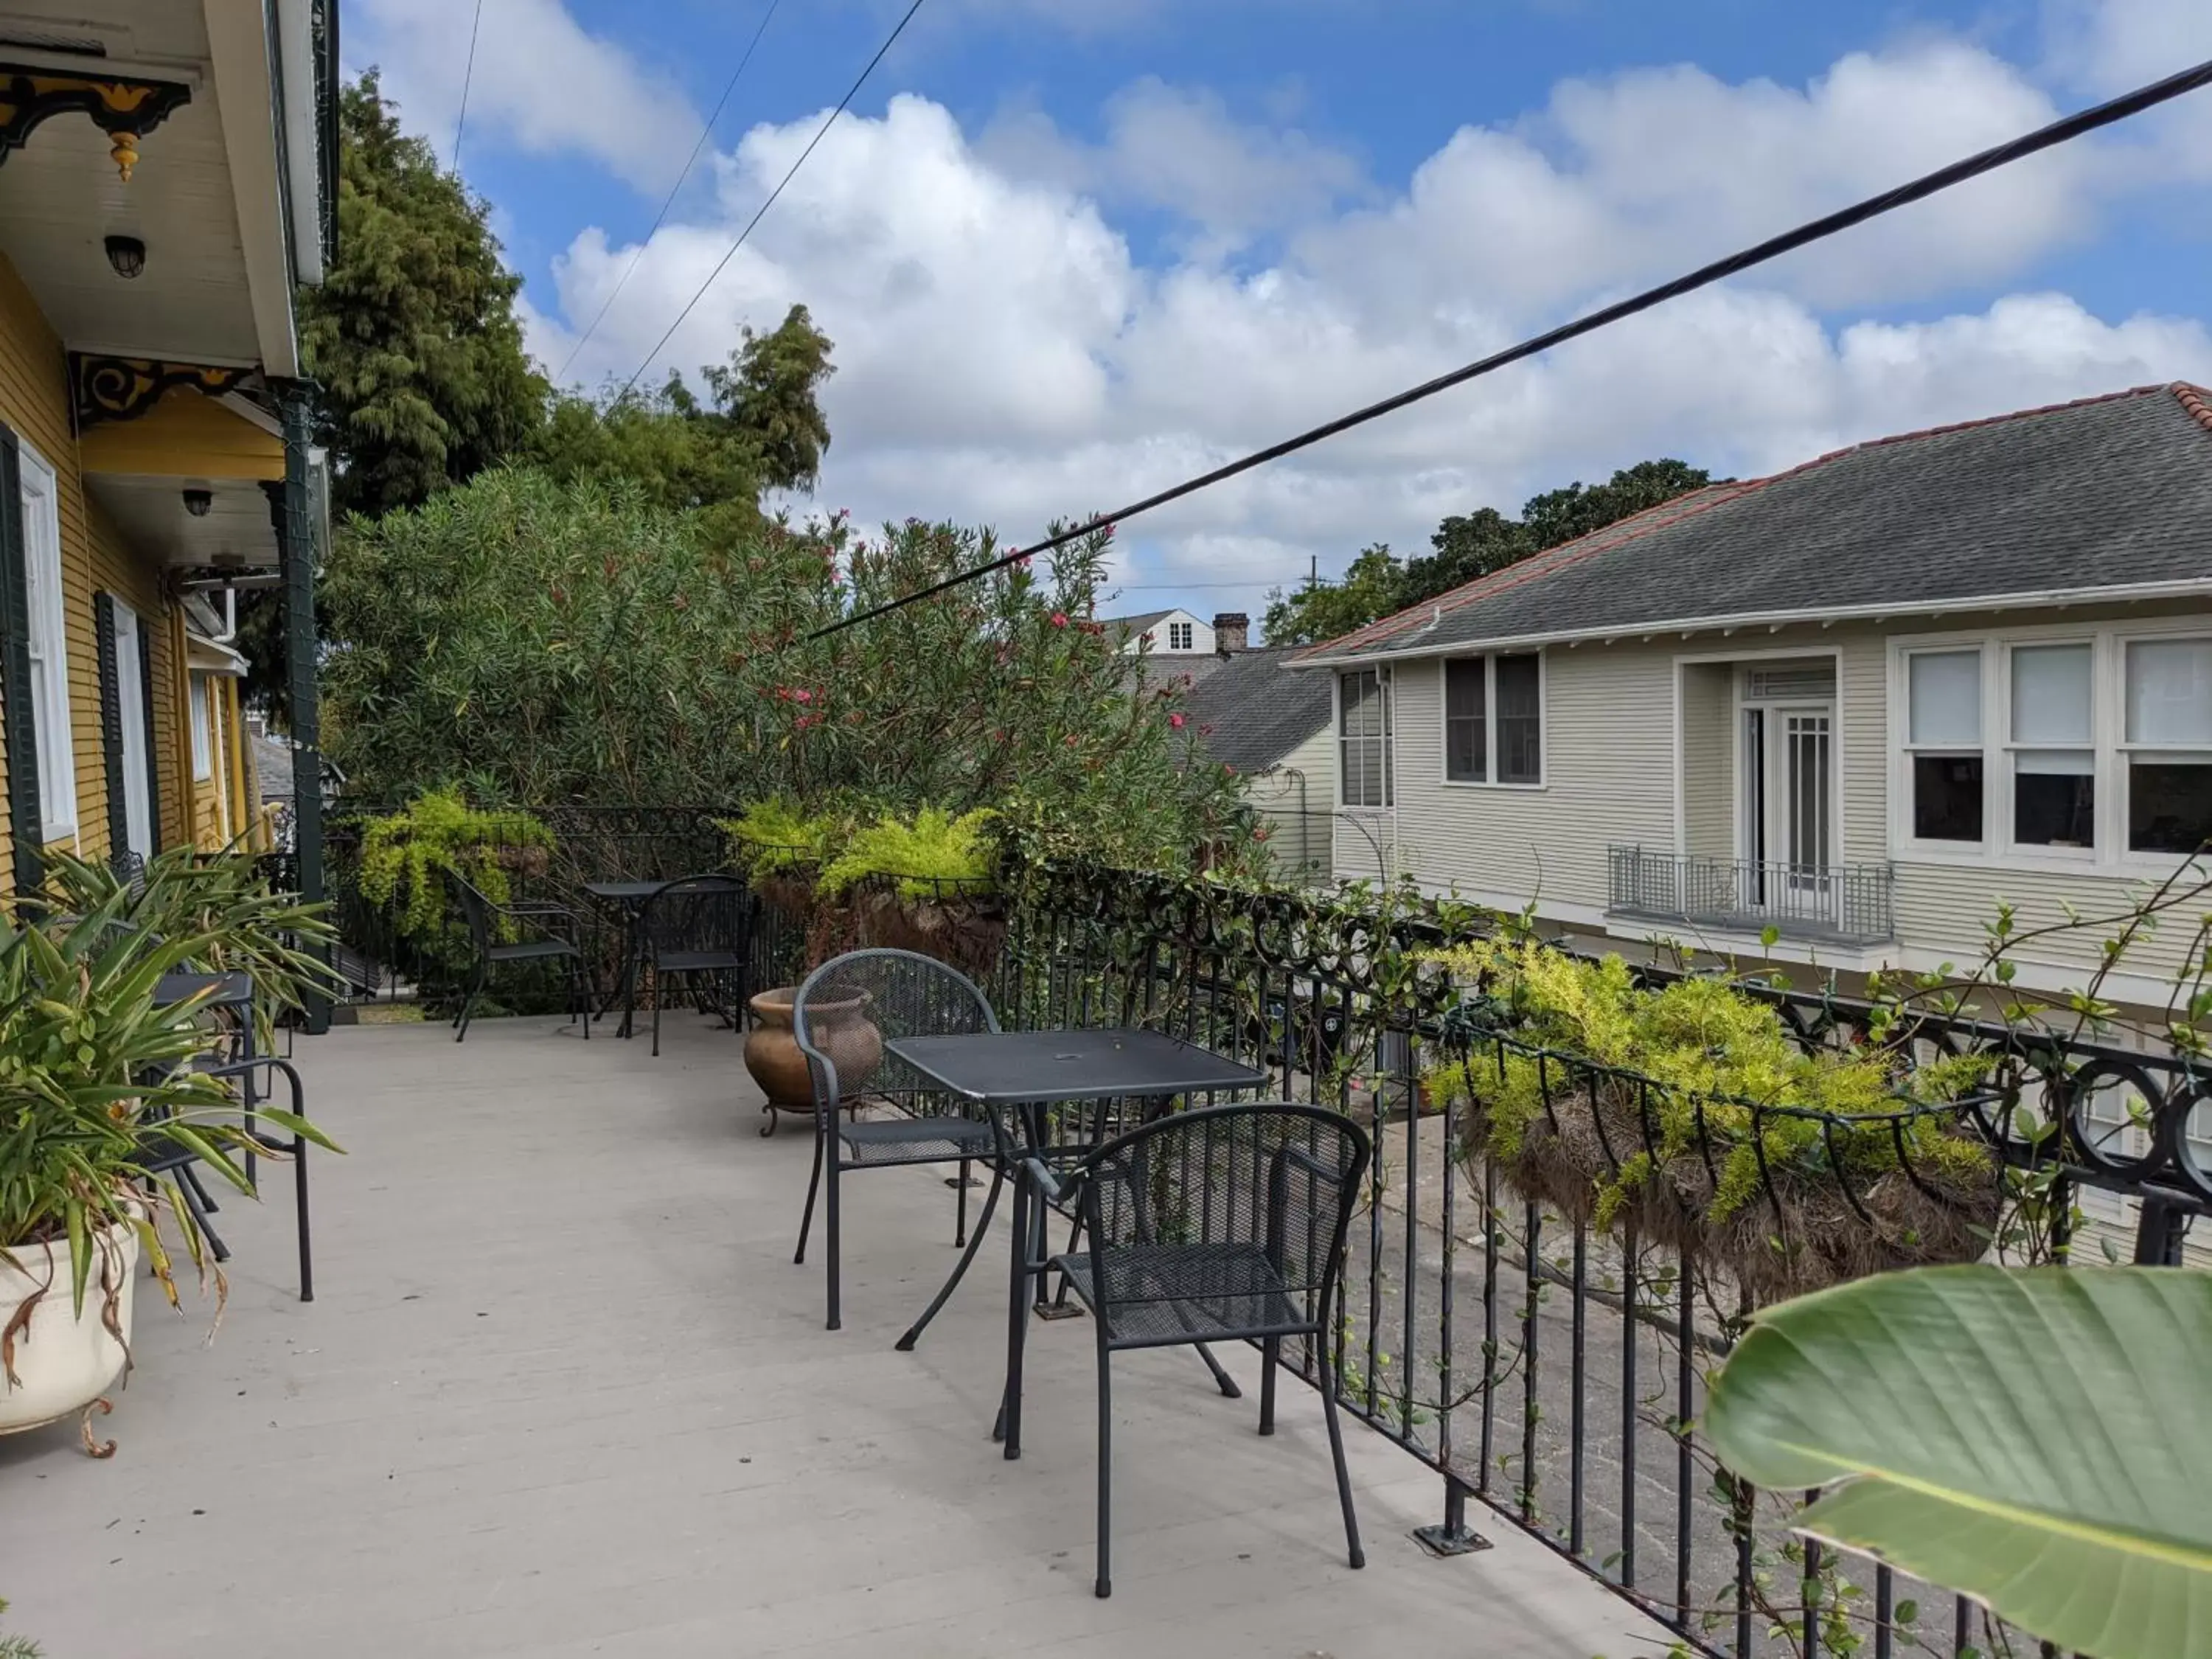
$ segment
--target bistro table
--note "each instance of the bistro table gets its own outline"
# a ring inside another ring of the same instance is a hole
[[[626,1038],[632,1035],[636,963],[636,930],[647,904],[668,883],[662,880],[605,880],[583,883],[580,890],[603,907],[616,913],[622,929],[620,981],[599,1012],[603,1018],[618,997],[623,1005],[623,1016],[617,1034]]]
[[[1013,1146],[1013,1246],[1011,1262],[1007,1367],[999,1430],[1007,1460],[1019,1458],[1022,1370],[1032,1280],[1041,1283],[1047,1263],[1041,1258],[1044,1201],[1040,1194],[1033,1213],[1023,1159],[1088,1151],[1103,1136],[1105,1113],[1097,1113],[1090,1144],[1053,1143],[1048,1107],[1057,1103],[1139,1100],[1146,1119],[1159,1115],[1177,1097],[1252,1089],[1264,1084],[1267,1074],[1176,1037],[1141,1029],[1109,1028],[981,1033],[891,1039],[885,1049],[953,1095],[998,1114],[1004,1108]],[[1234,1385],[1201,1345],[1200,1352],[1225,1392],[1234,1393]]]

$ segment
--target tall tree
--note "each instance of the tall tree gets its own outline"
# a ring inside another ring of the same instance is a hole
[[[763,335],[746,326],[726,362],[703,367],[704,400],[676,373],[654,393],[621,392],[601,403],[575,392],[557,394],[531,456],[561,481],[628,482],[654,506],[705,514],[708,533],[727,536],[758,525],[757,501],[763,489],[812,489],[830,436],[817,392],[831,374],[832,343],[802,305],[793,305],[778,328]]]
[[[1401,605],[1410,605],[1443,593],[1518,561],[1538,548],[1527,526],[1486,506],[1468,514],[1446,516],[1431,538],[1435,554],[1408,562],[1401,587]]]
[[[1352,562],[1340,582],[1312,585],[1291,592],[1272,590],[1261,626],[1269,646],[1310,644],[1338,637],[1401,608],[1403,568],[1386,544],[1372,544]]]
[[[322,287],[302,292],[302,339],[307,372],[321,385],[321,438],[333,459],[334,506],[373,514],[424,501],[435,493],[514,454],[533,437],[542,420],[547,386],[526,357],[514,304],[522,280],[501,265],[500,245],[488,227],[489,205],[439,166],[427,141],[404,134],[373,68],[340,93],[339,253]]]
[[[1645,461],[1616,471],[1606,483],[1587,487],[1580,482],[1531,497],[1522,508],[1522,521],[1532,540],[1532,551],[1559,545],[1712,483],[1710,473],[1672,458]]]

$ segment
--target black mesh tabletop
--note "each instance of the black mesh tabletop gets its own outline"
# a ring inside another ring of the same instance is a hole
[[[980,1033],[896,1039],[885,1043],[887,1050],[951,1092],[981,1104],[1024,1104],[1089,1099],[1145,1098],[1254,1088],[1266,1081],[1264,1073],[1172,1036],[1133,1028]]]
[[[649,898],[668,884],[660,881],[607,880],[586,882],[581,884],[581,890],[596,898],[612,903],[633,903]]]

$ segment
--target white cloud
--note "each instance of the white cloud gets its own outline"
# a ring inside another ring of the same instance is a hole
[[[344,51],[351,64],[380,66],[386,94],[399,102],[408,127],[430,137],[441,159],[450,155],[465,80],[467,105],[463,161],[471,143],[504,142],[534,154],[576,155],[592,161],[641,191],[664,191],[697,137],[702,119],[672,78],[647,70],[620,46],[582,30],[560,0],[499,0],[477,35],[472,69],[469,43],[476,9],[455,0],[357,0],[349,9]]]
[[[1143,81],[1109,106],[1103,143],[1073,143],[1040,114],[1002,118],[973,140],[943,106],[902,94],[878,118],[844,118],[694,310],[647,377],[723,356],[743,323],[768,326],[802,300],[837,344],[822,500],[866,521],[916,514],[991,524],[1021,543],[1053,519],[1110,508],[1491,350],[1558,318],[2049,118],[2051,100],[2019,70],[1972,46],[1925,39],[1843,60],[1804,88],[1725,83],[1689,67],[1565,83],[1526,120],[1458,131],[1392,196],[1346,210],[1374,188],[1341,154],[1291,128],[1241,124],[1210,95]],[[2038,259],[2094,231],[2093,201],[2141,157],[2110,143],[2008,173],[1782,264],[1698,294],[1163,509],[1129,527],[1121,559],[1131,607],[1257,610],[1267,586],[1297,582],[1316,555],[1328,574],[1371,540],[1419,553],[1438,518],[1667,453],[1738,477],[1790,465],[1844,442],[2175,376],[2212,380],[2212,338],[2197,319],[2094,316],[2064,294],[2006,293]],[[755,128],[715,163],[712,210],[660,229],[575,369],[585,380],[629,374],[726,253],[738,228],[815,132],[821,114]],[[534,348],[556,364],[637,250],[579,233],[526,320]],[[1212,240],[1147,263],[1109,216],[1127,204],[1173,212]],[[1279,255],[1260,270],[1224,264],[1222,248],[1272,234]],[[1866,320],[1864,311],[1903,301],[1939,314]]]

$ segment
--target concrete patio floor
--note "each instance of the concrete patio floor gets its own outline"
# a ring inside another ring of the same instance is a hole
[[[275,1659],[750,1656],[1142,1656],[1142,1659],[1617,1659],[1665,1650],[1663,1632],[1497,1517],[1474,1512],[1492,1550],[1437,1561],[1407,1535],[1438,1516],[1437,1479],[1353,1420],[1346,1428],[1370,1565],[1347,1570],[1316,1395],[1288,1382],[1274,1438],[1255,1435],[1256,1355],[1224,1352],[1249,1397],[1224,1401],[1187,1350],[1117,1356],[1115,1596],[1093,1598],[1094,1355],[1084,1321],[1032,1325],[1023,1460],[1009,1465],[987,1438],[1003,1365],[1005,1225],[915,1354],[890,1345],[951,1264],[952,1198],[939,1170],[868,1173],[847,1185],[845,1329],[822,1329],[822,1272],[789,1259],[811,1146],[801,1123],[766,1141],[733,1036],[684,1016],[652,1060],[645,1042],[581,1041],[544,1018],[480,1022],[459,1048],[441,1025],[352,1027],[297,1046],[313,1114],[349,1154],[313,1164],[318,1301],[295,1301],[289,1181],[271,1182],[267,1203],[224,1202],[231,1303],[211,1347],[204,1306],[179,1322],[141,1285],[135,1374],[100,1430],[119,1443],[112,1461],[86,1459],[73,1425],[0,1440],[0,1597],[51,1659]]]

